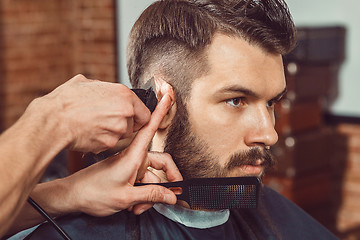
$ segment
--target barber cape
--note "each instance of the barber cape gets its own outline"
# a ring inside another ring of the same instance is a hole
[[[177,205],[173,206],[161,204],[155,204],[153,208],[138,216],[125,210],[108,217],[95,217],[84,214],[66,216],[58,219],[58,223],[73,240],[82,239],[122,239],[135,240],[139,239],[152,240],[184,239],[229,240],[247,240],[258,239],[263,240],[282,239],[286,240],[303,239],[329,240],[337,238],[310,216],[294,204],[268,187],[264,186],[261,192],[257,209],[245,209],[214,211],[197,211],[183,208]],[[49,223],[43,223],[25,239],[63,239]]]

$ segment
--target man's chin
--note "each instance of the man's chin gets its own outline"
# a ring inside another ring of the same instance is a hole
[[[250,176],[257,177],[261,178],[264,174],[264,167],[262,166],[244,165],[240,165],[242,166],[238,166],[231,169],[228,174],[228,177],[248,177]]]

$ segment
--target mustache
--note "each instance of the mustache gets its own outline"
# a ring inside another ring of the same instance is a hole
[[[261,166],[262,166],[266,169],[268,169],[274,166],[275,162],[274,158],[269,149],[261,149],[257,147],[245,151],[234,153],[230,158],[229,162],[226,164],[225,169],[230,170],[235,167],[241,166],[244,165],[256,165],[257,160],[262,160],[262,162]]]

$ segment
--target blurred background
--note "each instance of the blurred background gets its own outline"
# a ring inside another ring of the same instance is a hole
[[[357,71],[360,67],[360,16],[357,11],[360,7],[358,0],[287,0],[291,12],[299,32],[299,41],[295,51],[284,57],[285,71],[289,91],[276,110],[277,123],[276,127],[280,137],[279,142],[272,150],[278,161],[277,167],[265,177],[264,182],[271,187],[292,200],[342,239],[360,239],[360,109],[358,105],[360,101],[360,80]],[[128,33],[137,17],[154,0],[46,0],[0,0],[0,133],[13,124],[21,115],[31,100],[49,92],[76,74],[81,73],[90,78],[113,82],[120,82],[129,86],[125,62],[125,50]],[[43,181],[65,176],[82,168],[87,164],[81,157],[80,153],[63,151],[52,163],[44,177]]]

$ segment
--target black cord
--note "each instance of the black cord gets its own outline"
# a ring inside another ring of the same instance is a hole
[[[52,225],[65,240],[71,240],[71,239],[59,225],[43,210],[30,196],[28,199],[28,203],[43,216],[45,217],[50,224],[52,224]]]

